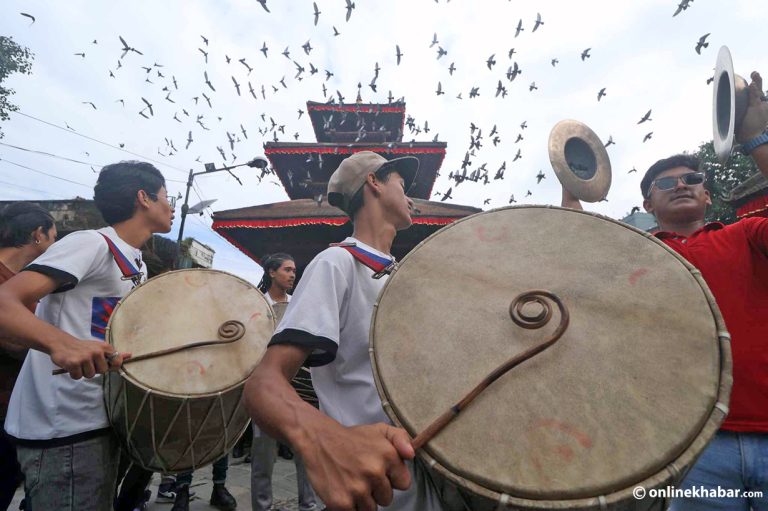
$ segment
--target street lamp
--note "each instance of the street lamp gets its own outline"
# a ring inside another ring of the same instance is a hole
[[[186,188],[185,200],[181,208],[181,222],[178,236],[175,262],[174,266],[178,268],[181,250],[181,245],[186,217],[189,211],[188,201],[193,181],[196,176],[222,171],[227,171],[242,185],[241,180],[231,172],[231,169],[243,166],[248,166],[252,168],[265,169],[268,165],[268,161],[262,157],[257,157],[246,163],[224,167],[216,169],[214,163],[205,163],[203,172],[193,172],[193,169],[190,169]]]

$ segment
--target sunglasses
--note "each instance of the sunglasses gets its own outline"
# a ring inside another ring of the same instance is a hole
[[[176,196],[167,196],[163,198],[168,202],[168,203],[173,210],[175,207],[176,202],[177,198]],[[153,201],[157,201],[160,198],[158,194],[155,193],[145,192]]]
[[[670,176],[661,178],[654,180],[650,189],[649,190],[649,197],[650,195],[650,190],[654,187],[662,191],[668,191],[674,189],[677,184],[678,180],[680,180],[686,185],[694,185],[703,184],[705,181],[705,172],[693,172],[677,176]]]

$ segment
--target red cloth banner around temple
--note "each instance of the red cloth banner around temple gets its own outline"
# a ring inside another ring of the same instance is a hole
[[[269,228],[292,227],[307,225],[316,225],[320,224],[341,226],[347,223],[349,219],[345,217],[316,217],[312,218],[271,219],[257,220],[217,220],[212,225],[213,229],[222,234],[228,229],[241,228]],[[414,224],[423,225],[448,225],[459,218],[431,217],[420,217],[412,219]]]

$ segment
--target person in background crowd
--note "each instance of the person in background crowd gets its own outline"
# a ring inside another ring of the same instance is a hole
[[[57,232],[53,217],[43,208],[35,204],[27,202],[19,202],[6,206],[0,213],[0,284],[8,280],[36,258],[45,252],[56,240]],[[2,429],[6,418],[7,408],[14,385],[22,365],[27,349],[12,340],[0,337],[0,511],[7,509],[22,478],[15,447]],[[31,304],[30,310],[34,312],[35,305]]]

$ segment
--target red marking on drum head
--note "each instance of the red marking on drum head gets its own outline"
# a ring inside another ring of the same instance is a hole
[[[534,426],[539,429],[554,429],[560,431],[573,438],[584,448],[590,448],[592,445],[592,440],[587,434],[577,429],[573,426],[567,423],[555,420],[556,419],[545,419],[538,421]]]
[[[196,278],[197,276],[194,271],[189,274],[184,276],[184,281],[192,287],[203,287],[205,284],[204,280]]]
[[[255,313],[251,315],[249,319],[252,320],[256,319],[257,318],[261,317],[262,314],[259,312],[255,312]]]
[[[487,242],[492,242],[501,241],[507,239],[507,231],[502,231],[495,233],[487,233],[484,225],[480,225],[475,228],[475,232],[477,237],[480,241]]]
[[[186,370],[188,374],[192,374],[197,373],[198,375],[202,375],[205,373],[205,369],[203,365],[196,361],[190,361],[185,364],[186,366]]]
[[[650,271],[646,268],[641,268],[632,273],[629,278],[629,282],[631,285],[635,285],[640,278],[648,273]]]

